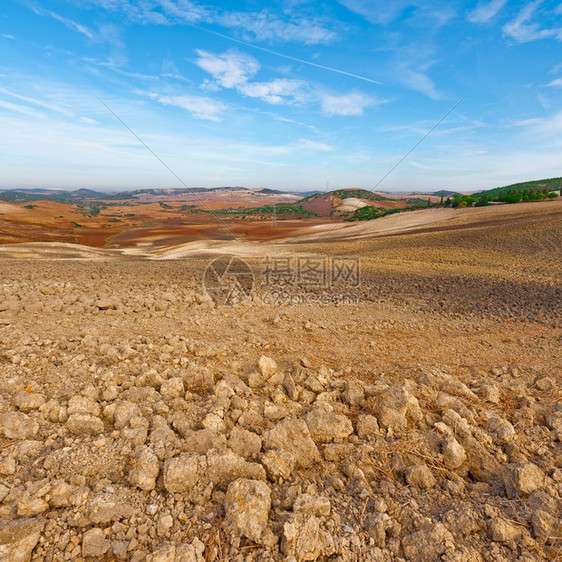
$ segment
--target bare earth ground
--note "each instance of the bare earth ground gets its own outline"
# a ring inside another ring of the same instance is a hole
[[[481,209],[416,211],[346,228],[311,227],[306,236],[267,242],[204,240],[163,248],[108,250],[61,244],[22,244],[0,247],[0,369],[0,560],[240,560],[445,560],[449,561],[558,560],[561,554],[562,441],[562,205],[559,201]],[[274,286],[266,273],[273,260],[316,257],[360,257],[360,286],[307,287],[307,294],[356,294],[356,304],[267,304],[278,291],[300,299],[303,285]],[[227,253],[241,256],[252,266],[256,281],[251,299],[234,306],[215,306],[202,287],[203,272],[214,257]]]

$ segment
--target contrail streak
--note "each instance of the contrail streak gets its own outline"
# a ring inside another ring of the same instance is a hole
[[[322,65],[275,51],[249,43],[215,31],[207,29],[191,23],[191,26],[202,31],[215,35],[233,42],[277,56],[311,66],[317,68],[333,72],[367,82],[378,85],[384,86],[385,84],[379,81],[355,74],[339,69]]]
[[[380,179],[372,189],[372,192],[411,154],[426,138],[432,134],[434,130],[438,128],[441,123],[463,102],[465,98],[463,97],[429,130],[402,158]]]

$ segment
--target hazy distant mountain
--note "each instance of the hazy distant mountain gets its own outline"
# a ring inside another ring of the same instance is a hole
[[[441,190],[431,193],[431,195],[441,197],[441,196],[446,197],[451,197],[460,192],[451,191],[447,190]]]

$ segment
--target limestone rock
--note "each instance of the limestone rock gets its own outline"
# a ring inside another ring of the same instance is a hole
[[[426,465],[416,465],[408,468],[405,472],[405,477],[408,484],[419,489],[428,489],[434,487],[436,483],[436,481],[433,475]]]
[[[507,542],[517,540],[521,534],[520,527],[513,525],[505,520],[500,518],[494,518],[489,521],[488,529],[491,540],[501,542]]]
[[[256,458],[260,451],[262,446],[261,438],[255,433],[241,428],[235,425],[230,434],[228,444],[233,451],[240,456],[246,459],[251,458]]]
[[[266,380],[275,374],[278,370],[278,365],[273,359],[266,356],[262,355],[258,362],[258,367],[261,374]]]
[[[318,517],[300,513],[292,516],[284,525],[281,546],[282,552],[288,557],[294,557],[298,562],[311,561],[316,560],[322,556],[329,556],[335,551],[333,538],[326,530],[322,528],[321,521]]]
[[[212,449],[207,454],[207,469],[206,476],[215,485],[221,488],[225,488],[234,480],[241,478],[257,480],[266,480],[266,475],[265,470],[262,465],[258,463],[248,462],[243,458],[237,455],[232,451],[228,449],[220,451]]]
[[[182,445],[182,449],[186,452],[192,452],[204,455],[211,449],[216,449],[221,450],[227,447],[227,441],[224,435],[218,433],[210,429],[193,430],[185,429],[181,431],[178,429],[185,439]],[[179,424],[174,423],[174,427],[179,428]]]
[[[237,479],[229,484],[227,492],[225,505],[226,515],[225,523],[237,535],[246,537],[259,544],[267,527],[269,514],[271,506],[271,493],[268,485],[264,481],[245,479]]]
[[[287,418],[276,425],[270,430],[263,434],[262,439],[265,449],[281,449],[289,452],[293,454],[296,460],[296,467],[308,468],[321,460],[320,454],[314,442],[311,437],[307,424],[301,419]]]
[[[312,438],[317,443],[328,443],[336,439],[346,439],[353,431],[353,427],[351,421],[344,415],[334,413],[327,404],[312,407],[305,417],[305,420]]]
[[[269,477],[274,480],[280,478],[288,479],[293,471],[297,462],[294,455],[290,452],[282,449],[275,450],[271,449],[261,456],[261,462],[265,468]]]
[[[344,401],[351,407],[360,407],[364,404],[365,398],[365,394],[362,382],[357,380],[351,380],[346,382],[344,391],[343,396]]]
[[[377,419],[375,416],[362,414],[358,417],[357,422],[357,434],[360,439],[365,440],[370,440],[375,438],[380,435]]]
[[[183,396],[185,392],[183,379],[178,377],[174,377],[167,380],[161,385],[159,390],[160,394],[164,396],[169,399],[180,397],[184,397]]]
[[[31,558],[32,552],[38,542],[45,524],[44,520],[40,519],[26,518],[12,520],[0,520],[0,560],[4,560],[7,562],[28,562]]]
[[[110,545],[108,540],[104,536],[102,529],[98,528],[92,528],[84,533],[82,540],[82,554],[85,558],[92,557],[98,559],[108,551]]]
[[[546,476],[542,470],[536,465],[530,462],[524,462],[516,464],[508,465],[504,471],[504,483],[508,497],[512,498],[527,495],[538,489],[544,488],[546,484]]]
[[[164,486],[168,492],[172,493],[177,492],[184,492],[193,488],[197,485],[199,478],[199,471],[200,463],[198,454],[188,453],[183,453],[177,457],[167,460],[164,466],[163,473],[163,478]]]
[[[39,424],[27,415],[21,412],[7,412],[0,414],[0,435],[4,435],[7,439],[21,440],[33,438],[37,433],[39,429]]]
[[[444,442],[442,447],[443,457],[443,462],[448,469],[459,469],[466,460],[466,452],[465,450],[454,437],[449,437]]]
[[[293,505],[293,511],[296,513],[303,513],[308,515],[312,515],[320,517],[329,516],[331,508],[330,498],[323,496],[308,494],[302,494],[298,496]]]
[[[91,499],[88,508],[88,518],[95,524],[107,524],[130,516],[134,509],[128,504],[109,494],[98,494]]]
[[[96,435],[104,432],[104,425],[102,420],[95,416],[87,414],[80,414],[76,413],[69,416],[66,425],[70,432],[76,435],[84,434],[91,435]]]
[[[506,420],[498,416],[491,416],[486,425],[486,429],[498,444],[503,445],[514,439],[516,435],[515,430],[512,424]]]
[[[131,462],[133,468],[129,471],[129,483],[146,491],[154,489],[156,483],[156,479],[159,473],[160,466],[159,461],[155,454],[147,447],[141,447]]]
[[[32,411],[40,408],[45,402],[45,398],[40,394],[27,392],[25,389],[17,394],[14,398],[14,404],[21,412],[28,413]]]
[[[121,429],[127,426],[133,418],[141,416],[141,411],[138,405],[130,401],[125,400],[118,403],[114,412],[114,425],[116,429]]]
[[[69,415],[78,414],[91,415],[95,416],[99,416],[101,409],[100,405],[96,401],[91,398],[86,397],[82,396],[73,396],[69,401],[67,410]]]
[[[413,562],[426,562],[432,560],[436,560],[449,548],[454,548],[454,541],[453,537],[443,524],[439,522],[434,524],[430,523],[423,525],[419,531],[406,536],[402,540],[402,546],[407,559]]]

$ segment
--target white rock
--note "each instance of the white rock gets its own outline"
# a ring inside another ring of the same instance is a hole
[[[266,356],[262,355],[258,362],[258,367],[261,374],[266,380],[276,373],[278,369],[278,365],[273,359]]]
[[[75,413],[75,414],[70,415],[66,423],[66,427],[70,430],[70,432],[76,435],[85,434],[96,435],[104,432],[104,425],[102,420],[94,415],[84,414],[79,414]]]
[[[271,506],[271,493],[268,485],[263,481],[244,479],[239,479],[230,483],[228,487],[225,504],[226,516],[225,523],[237,534],[248,538],[259,544],[267,527],[269,514]]]
[[[336,439],[346,439],[353,431],[353,427],[351,422],[346,416],[330,411],[329,406],[321,405],[311,407],[313,408],[305,415],[305,420],[312,438],[317,443],[328,443]]]
[[[159,473],[159,461],[155,454],[147,447],[141,447],[131,462],[133,468],[130,470],[128,479],[130,484],[147,491],[155,488],[156,483],[156,479]]]
[[[28,562],[31,558],[32,552],[38,542],[45,524],[44,520],[40,519],[17,519],[15,520],[0,520],[0,560],[8,562]]]
[[[98,528],[92,528],[84,533],[82,540],[82,556],[87,557],[93,557],[98,559],[108,551],[110,544],[104,535],[102,529]]]
[[[294,455],[297,467],[306,468],[311,466],[321,461],[320,453],[310,435],[308,427],[304,420],[300,419],[287,418],[262,435],[262,439],[265,449],[279,449],[287,451]]]
[[[167,460],[164,466],[163,473],[163,478],[164,486],[168,492],[172,493],[177,492],[184,492],[193,488],[197,485],[199,478],[199,455],[191,453],[183,453],[177,457]]]
[[[426,465],[415,465],[408,468],[405,473],[405,477],[408,484],[419,489],[428,489],[434,487],[436,483],[436,481],[433,475]]]

